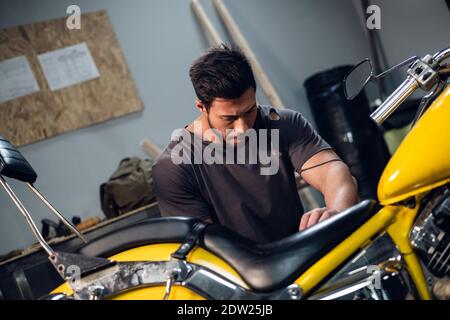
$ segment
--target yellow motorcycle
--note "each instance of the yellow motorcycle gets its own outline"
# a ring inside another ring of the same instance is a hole
[[[53,300],[64,299],[287,299],[293,300],[308,299],[431,299],[433,281],[448,277],[450,268],[450,128],[450,88],[447,84],[450,67],[443,62],[450,57],[450,47],[430,56],[411,58],[380,75],[374,75],[370,60],[365,60],[353,68],[343,82],[346,96],[351,99],[358,94],[367,83],[405,65],[409,65],[404,82],[370,115],[377,124],[381,124],[414,92],[420,88],[429,93],[423,98],[411,129],[387,165],[378,185],[379,204],[372,200],[365,200],[314,226],[273,243],[257,244],[218,224],[208,224],[196,219],[179,217],[149,219],[87,242],[75,253],[55,252],[41,236],[27,210],[1,175],[21,180],[74,232],[85,241],[83,236],[49,202],[33,185],[38,176],[20,153],[5,139],[0,139],[0,183],[23,215],[65,283],[44,298]]]

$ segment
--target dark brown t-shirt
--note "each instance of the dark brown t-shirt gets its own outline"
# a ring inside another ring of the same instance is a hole
[[[273,174],[261,174],[261,168],[268,167],[258,160],[257,163],[231,164],[186,163],[176,164],[171,156],[175,148],[184,139],[174,139],[158,158],[153,168],[154,188],[162,216],[185,216],[203,219],[210,218],[215,222],[232,229],[243,236],[258,242],[272,242],[288,236],[298,231],[300,220],[303,210],[296,186],[294,170],[298,171],[308,159],[319,151],[332,148],[315,131],[308,122],[300,113],[287,109],[279,110],[269,106],[258,106],[258,113],[254,129],[278,130],[279,139],[278,170]],[[270,112],[276,112],[279,117],[271,117]],[[209,142],[203,141],[202,148],[207,146]]]

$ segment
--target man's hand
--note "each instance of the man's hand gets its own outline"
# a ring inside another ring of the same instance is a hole
[[[332,150],[323,150],[311,157],[302,167],[301,175],[306,182],[323,194],[326,208],[320,208],[309,211],[302,216],[301,222],[299,230],[302,230],[337,213],[338,211],[342,211],[358,202],[358,196],[356,179],[352,175],[347,165],[341,161],[337,154]]]
[[[325,207],[321,208],[317,208],[307,212],[303,214],[301,220],[299,228],[299,232],[307,228],[328,218],[338,213],[338,211],[337,210],[329,209]]]

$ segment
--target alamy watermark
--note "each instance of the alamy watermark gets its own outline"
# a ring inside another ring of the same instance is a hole
[[[171,155],[171,159],[173,163],[177,165],[184,164],[205,164],[209,165],[218,164],[260,164],[260,175],[273,175],[278,172],[281,153],[279,143],[280,138],[278,129],[260,129],[256,130],[252,128],[242,132],[227,129],[223,135],[221,131],[214,129],[208,129],[203,131],[201,125],[196,123],[193,134],[186,129],[177,129],[172,133],[171,140],[179,142],[172,148]]]
[[[67,7],[66,12],[69,15],[66,20],[66,27],[70,30],[80,30],[81,28],[81,8],[77,5],[71,5]]]
[[[375,5],[371,5],[367,7],[366,12],[369,16],[367,18],[366,22],[366,26],[369,30],[373,30],[375,29],[380,30],[381,28],[381,10],[379,6]]]

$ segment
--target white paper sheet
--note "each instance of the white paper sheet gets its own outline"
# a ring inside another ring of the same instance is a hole
[[[52,51],[37,56],[49,86],[52,91],[99,77],[99,73],[91,54],[85,42],[79,44]]]
[[[15,98],[27,95],[34,92],[39,91],[39,87],[26,57],[24,55],[9,59],[0,61],[0,103],[6,102]]]

